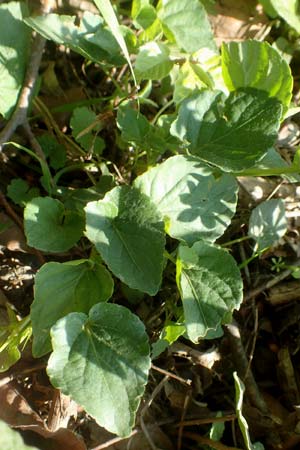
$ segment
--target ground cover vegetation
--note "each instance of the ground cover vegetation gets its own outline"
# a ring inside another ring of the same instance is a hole
[[[290,70],[299,67],[298,40],[300,25],[296,2],[269,1],[236,3],[193,0],[127,1],[95,0],[84,5],[42,3],[38,6],[17,1],[0,4],[0,101],[1,195],[0,238],[2,247],[0,339],[0,396],[3,406],[0,442],[2,448],[46,449],[159,448],[271,449],[294,448],[300,443],[298,412],[299,331],[297,324],[299,290],[298,191],[300,156],[297,146],[298,80]],[[238,20],[251,28],[241,34],[226,40],[220,31],[226,29],[226,16],[233,28]],[[251,34],[252,23],[257,19],[262,36]],[[4,423],[23,430],[25,442]],[[287,280],[281,290],[274,290],[282,280]],[[19,420],[11,419],[18,412]]]

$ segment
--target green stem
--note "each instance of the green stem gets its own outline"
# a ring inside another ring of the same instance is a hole
[[[245,241],[250,239],[250,237],[248,236],[243,236],[243,237],[232,240],[227,242],[223,244],[221,244],[221,247],[227,247],[231,245]]]
[[[158,119],[163,113],[166,110],[174,103],[174,101],[173,99],[171,100],[164,105],[157,113],[153,119],[151,120],[151,124],[154,125]]]
[[[174,264],[176,265],[176,260],[166,249],[164,252],[164,257],[165,257]]]
[[[45,177],[45,181],[47,185],[47,189],[50,196],[52,196],[55,189],[55,181],[52,177],[49,167],[46,161],[43,160],[31,150],[17,143],[11,141],[9,142],[4,143],[6,144],[10,144],[14,146],[20,150],[22,150],[38,161],[41,167],[42,172],[44,177]]]
[[[254,177],[260,176],[264,177],[271,176],[285,175],[292,174],[299,174],[300,170],[300,167],[297,167],[293,165],[290,166],[285,168],[286,167],[278,167],[266,169],[261,169],[253,168],[247,169],[241,172],[236,172],[231,174],[236,177],[243,176],[256,176]]]
[[[255,259],[260,256],[267,250],[268,250],[268,247],[264,249],[254,253],[251,257],[247,259],[240,264],[238,265],[239,269],[243,269],[245,267]]]
[[[66,173],[71,172],[78,169],[82,169],[84,170],[89,167],[95,167],[95,164],[93,163],[77,163],[79,164],[75,164],[65,167],[58,171],[54,177],[54,181],[56,185],[57,184],[62,175]]]

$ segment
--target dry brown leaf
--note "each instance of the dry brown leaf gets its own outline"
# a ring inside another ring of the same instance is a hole
[[[253,0],[246,1],[244,0],[222,0],[217,3],[215,7],[215,15],[210,15],[210,19],[212,26],[214,35],[219,46],[223,42],[234,41],[242,41],[248,39],[257,39],[261,40],[265,38],[271,29],[268,18],[264,13],[261,7],[256,5],[257,1]]]
[[[37,439],[37,443],[41,450],[86,450],[86,447],[84,443],[73,431],[63,428],[61,428],[54,432],[48,429],[45,423],[40,417],[30,406],[25,398],[10,383],[0,387],[0,418],[13,427],[27,432],[30,431],[36,433],[44,439]]]

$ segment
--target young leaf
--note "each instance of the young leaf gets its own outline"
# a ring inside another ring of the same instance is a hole
[[[171,236],[191,244],[201,239],[214,241],[223,234],[235,212],[236,207],[238,186],[234,178],[227,173],[215,178],[212,169],[197,158],[185,156],[173,156],[161,164],[144,173],[135,180],[134,186],[149,197],[165,220],[166,232]]]
[[[217,330],[220,325],[229,321],[232,313],[234,309],[238,308],[242,300],[242,292],[243,286],[240,272],[235,261],[229,253],[222,249],[207,243],[203,241],[199,241],[190,248],[183,245],[179,246],[177,262],[177,272],[176,277],[183,304],[187,333],[192,342],[197,343],[201,338],[205,338],[210,330]]]
[[[155,9],[152,5],[148,4],[141,7],[138,13],[135,18],[135,23],[144,29],[148,29],[154,22],[157,18],[157,14]]]
[[[7,425],[4,421],[0,420],[0,448],[4,450],[38,450],[37,447],[29,446],[25,444],[19,432],[12,429]]]
[[[95,153],[96,154],[101,154],[105,146],[104,140],[100,136],[94,135],[93,131],[99,131],[100,127],[100,122],[97,123],[97,116],[93,111],[86,107],[79,107],[74,110],[70,121],[70,125],[72,129],[72,134],[75,139],[86,151]]]
[[[163,78],[168,75],[174,65],[169,56],[170,52],[166,44],[159,42],[149,42],[141,47],[136,59],[135,66],[136,74],[139,79],[150,80],[159,80]]]
[[[259,251],[276,243],[276,241],[286,233],[287,229],[287,220],[285,214],[285,208],[284,201],[280,199],[271,199],[263,202],[253,209],[250,217],[248,234],[256,241]]]
[[[115,64],[122,64],[123,59],[120,54],[118,44],[113,34],[109,30],[105,28],[103,21],[100,17],[89,12],[84,12],[79,26],[75,25],[75,16],[53,14],[49,14],[44,16],[29,17],[24,20],[25,23],[46,38],[54,41],[59,44],[63,44],[69,47],[74,51],[91,60],[97,63],[103,61]]]
[[[215,91],[203,91],[196,93],[182,102],[179,111],[178,117],[172,125],[171,133],[184,141],[188,141],[190,151],[205,161],[215,165],[226,171],[238,171],[252,166],[267,153],[268,149],[274,144],[279,128],[282,111],[282,105],[277,99],[268,97],[267,93],[251,88],[246,88],[231,93],[227,99],[222,93]]]
[[[193,64],[188,61],[186,61],[179,69],[174,85],[174,90],[173,97],[175,103],[179,103],[187,97],[197,90],[203,89],[208,87],[212,87],[213,83],[212,79],[208,73],[203,70],[200,65]]]
[[[65,166],[66,160],[66,152],[65,147],[56,140],[53,135],[45,133],[40,136],[36,137],[46,157],[49,158],[50,164],[51,167],[56,170],[61,168]]]
[[[105,262],[113,273],[132,288],[137,289],[150,295],[155,295],[160,287],[163,267],[163,255],[165,243],[164,224],[157,210],[148,197],[133,188],[123,186],[112,189],[101,201],[91,202],[86,206],[86,235],[95,245]]]
[[[110,431],[124,437],[130,434],[135,418],[135,414],[146,383],[150,365],[148,338],[143,324],[140,319],[124,307],[114,304],[101,303],[94,306],[90,311],[89,316],[82,313],[72,313],[61,319],[53,326],[51,331],[53,351],[48,362],[47,372],[53,385],[82,405],[89,414],[94,417],[98,424]]]
[[[153,6],[149,4],[149,0],[133,0],[131,10],[131,16],[134,22],[134,24],[137,28],[141,27],[145,30],[151,26],[157,18],[156,10]]]
[[[269,43],[252,40],[241,42],[232,42],[222,45],[222,65],[224,81],[229,90],[233,91],[240,88],[251,87],[266,91],[270,97],[275,97],[282,103],[284,108],[283,113],[287,112],[292,96],[293,80],[289,66],[285,60],[280,55]]]
[[[130,69],[134,82],[135,86],[137,86],[136,80],[133,68],[131,62],[126,43],[122,34],[120,28],[119,24],[110,0],[93,0],[109,27],[111,32],[117,41],[124,55]]]
[[[30,188],[26,181],[17,177],[16,179],[12,179],[10,183],[7,188],[7,196],[17,204],[23,207],[31,200],[39,195],[39,188]]]
[[[164,25],[174,36],[178,46],[188,53],[192,53],[204,47],[210,48],[216,51],[216,46],[214,41],[212,32],[205,9],[199,0],[164,0],[161,8],[158,12],[158,16]]]
[[[131,106],[127,104],[118,108],[117,119],[117,124],[122,134],[122,139],[125,141],[140,144],[144,143],[150,130],[150,124],[145,116],[141,113],[130,107]]]
[[[8,120],[18,99],[19,93],[22,86],[26,68],[28,53],[30,46],[30,31],[26,25],[22,22],[22,15],[27,12],[25,3],[11,1],[13,2],[0,4],[0,113]]]
[[[113,281],[109,272],[101,265],[88,260],[80,260],[64,263],[51,262],[44,264],[35,277],[34,300],[31,306],[31,316],[33,336],[33,353],[34,357],[40,357],[51,351],[50,334],[50,330],[57,320],[63,317],[70,312],[83,312],[87,313],[94,304],[107,301],[111,297],[113,290]]]
[[[28,245],[47,252],[63,252],[68,250],[75,245],[82,235],[84,227],[84,218],[75,211],[65,210],[64,205],[58,200],[48,197],[37,197],[28,202],[24,211],[24,227]]]

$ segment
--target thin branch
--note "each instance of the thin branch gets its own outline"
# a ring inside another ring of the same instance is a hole
[[[193,381],[189,379],[185,379],[174,374],[173,373],[152,364],[151,367],[154,371],[155,370],[160,373],[176,380],[188,386],[191,386],[192,382]]]
[[[25,122],[29,105],[32,97],[35,84],[38,74],[40,64],[46,40],[40,35],[36,34],[33,39],[31,53],[28,63],[23,86],[20,93],[14,112],[6,125],[0,134],[0,153],[3,149],[3,145],[10,139],[17,127],[21,125]]]
[[[119,443],[124,440],[126,440],[132,437],[141,431],[137,429],[134,429],[129,436],[125,437],[117,437],[109,440],[104,443],[100,444],[97,446],[91,449],[92,450],[102,450],[112,446],[115,444]]]
[[[287,269],[282,272],[270,280],[254,289],[246,293],[243,300],[247,301],[251,299],[256,297],[264,291],[269,289],[277,284],[289,276],[290,276],[293,271],[292,269]],[[295,266],[300,266],[300,260],[298,260],[292,265]]]
[[[207,437],[201,436],[200,435],[195,433],[187,432],[188,433],[184,433],[184,436],[189,438],[197,442],[198,443],[208,445],[213,448],[217,450],[241,450],[241,449],[234,447],[228,446],[221,443],[222,442],[215,441]]]
[[[234,421],[236,418],[236,416],[237,415],[233,414],[231,415],[220,417],[213,417],[198,419],[193,419],[180,422],[174,426],[178,427],[181,426],[187,427],[185,426],[192,426],[206,424],[216,423],[230,421]]]

